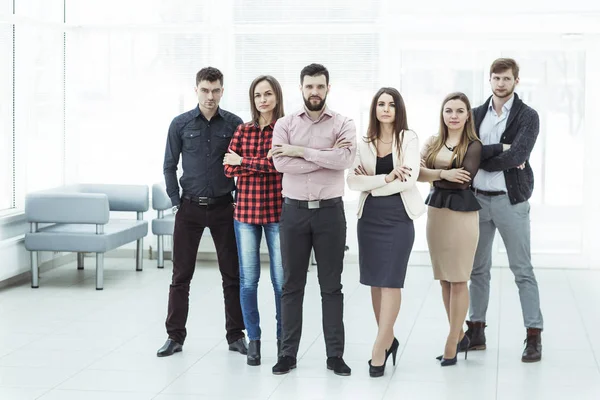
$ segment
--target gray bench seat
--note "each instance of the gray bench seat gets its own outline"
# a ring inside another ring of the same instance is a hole
[[[104,231],[102,235],[96,234],[96,225],[84,224],[56,224],[41,228],[37,232],[25,234],[25,245],[28,250],[33,251],[54,251],[87,252],[103,253],[117,248],[147,235],[148,231],[148,221],[128,220],[123,219],[113,220],[104,225]]]

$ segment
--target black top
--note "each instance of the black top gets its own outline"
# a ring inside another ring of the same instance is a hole
[[[384,174],[389,174],[393,169],[394,168],[393,163],[392,153],[391,153],[386,156],[382,157],[377,157],[375,174],[377,175]]]
[[[539,117],[536,111],[525,104],[515,92],[515,98],[509,114],[505,130],[499,144],[483,145],[482,158],[480,168],[486,171],[503,171],[511,204],[516,204],[528,200],[532,195],[534,184],[534,178],[532,169],[528,162],[539,132]],[[478,133],[491,101],[491,96],[483,105],[473,109],[475,126]],[[511,148],[504,152],[502,144],[511,144]],[[525,163],[525,168],[522,170],[517,167]]]
[[[470,189],[471,183],[477,173],[480,165],[481,157],[482,145],[480,141],[472,141],[468,146],[467,151],[463,160],[462,167],[470,173],[471,181],[463,184],[448,181],[443,179],[433,182],[433,188],[425,201],[427,205],[437,208],[447,208],[456,211],[479,211],[481,207],[474,194]],[[455,159],[450,168],[458,168]]]
[[[179,205],[182,194],[203,197],[220,197],[232,192],[235,188],[233,178],[227,178],[224,173],[223,159],[235,130],[243,121],[236,115],[219,108],[216,114],[208,121],[202,114],[198,106],[192,110],[178,116],[173,120],[169,128],[163,168],[166,182],[166,191],[174,206]],[[182,160],[182,167],[183,173],[180,180],[182,191],[180,196],[179,185],[177,181],[177,167],[181,154]]]

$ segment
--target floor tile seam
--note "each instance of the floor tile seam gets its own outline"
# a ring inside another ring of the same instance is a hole
[[[599,373],[600,371],[600,361],[592,343],[591,337],[584,318],[582,313],[578,304],[579,304],[575,295],[575,291],[573,287],[571,278],[565,272],[565,278],[567,279],[568,285],[576,307],[577,313],[579,317],[581,325],[583,326],[586,338],[591,351],[597,366]]]
[[[187,368],[183,370],[178,374],[159,391],[153,398],[154,399],[160,395],[178,379],[185,374],[198,363],[225,341],[224,339],[219,341],[207,351],[197,360],[193,363]]]
[[[401,360],[411,336],[413,333],[415,327],[428,299],[429,293],[432,289],[432,285],[434,284],[434,279],[430,280],[430,281],[424,296],[419,307],[419,311],[417,312],[416,317],[413,322],[408,333],[406,341],[399,355],[398,360]],[[390,385],[396,373],[396,369],[394,365],[394,367],[391,376],[387,383],[384,391],[383,392],[382,399],[386,399],[385,398],[390,388]]]

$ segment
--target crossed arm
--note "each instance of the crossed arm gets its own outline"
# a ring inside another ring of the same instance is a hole
[[[490,145],[491,147],[484,146],[480,168],[488,172],[502,171],[521,166],[528,160],[535,144],[539,131],[539,116],[535,110],[530,110],[530,115],[524,116],[529,122],[520,124],[513,142],[508,146],[501,144]]]
[[[390,181],[386,180],[386,174],[370,175],[365,171],[363,165],[365,161],[362,157],[368,157],[369,154],[362,155],[357,152],[357,156],[353,167],[349,172],[347,179],[348,187],[353,190],[368,191],[374,196],[387,196],[393,194],[399,193],[415,185],[419,172],[420,165],[418,137],[416,135],[409,139],[403,151],[403,165],[399,166],[404,173],[399,175],[395,174],[397,168],[389,175],[394,175]]]
[[[240,125],[234,134],[229,146],[229,152],[224,159],[224,165],[225,175],[228,177],[238,177],[254,175],[258,173],[277,173],[272,160],[267,157],[239,157],[242,153],[243,148],[242,144],[244,139],[243,136],[243,125]]]
[[[285,118],[278,121],[275,126],[273,136],[273,162],[276,170],[283,173],[300,174],[304,174],[313,172],[322,169],[344,170],[350,167],[353,161],[356,150],[355,138],[356,136],[356,130],[353,121],[349,120],[345,121],[337,137],[336,142],[333,148],[321,149],[314,149],[306,147],[291,145],[289,138],[289,119]]]
[[[433,169],[425,167],[425,158],[428,153],[428,148],[430,143],[426,146],[422,154],[421,167],[418,180],[422,182],[432,182],[435,187],[449,189],[468,189],[480,166],[483,146],[480,141],[475,141],[471,142],[468,148],[461,168],[445,169]]]

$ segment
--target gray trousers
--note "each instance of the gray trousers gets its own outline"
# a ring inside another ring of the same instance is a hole
[[[345,336],[343,321],[343,299],[341,278],[345,248],[346,226],[343,203],[341,202],[332,207],[316,209],[304,209],[284,203],[280,223],[280,244],[284,276],[283,292],[281,300],[282,338],[281,356],[297,357],[301,337],[303,317],[303,302],[311,249],[314,249],[318,273],[322,304],[322,321],[327,357],[343,357]]]
[[[470,286],[470,320],[476,322],[485,322],[489,300],[492,260],[492,245],[497,228],[507,250],[510,268],[514,275],[519,293],[525,328],[543,328],[543,319],[540,306],[539,290],[531,262],[530,239],[530,206],[528,201],[512,205],[509,200],[508,195],[492,196],[477,194],[477,198],[482,208],[479,212],[479,226],[480,230],[478,246],[475,256]]]

